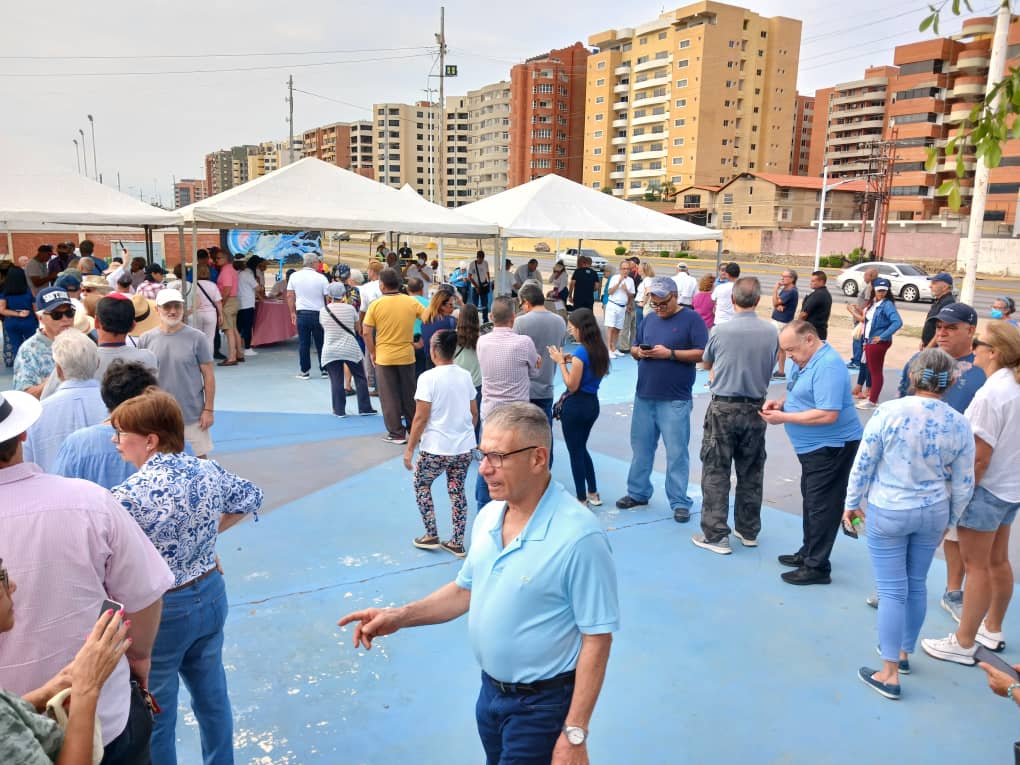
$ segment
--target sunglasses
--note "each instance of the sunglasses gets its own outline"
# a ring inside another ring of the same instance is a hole
[[[990,348],[994,347],[990,344],[975,337],[972,341],[972,350],[975,350],[980,347]]]
[[[73,319],[76,312],[74,307],[69,307],[62,310],[56,310],[50,313],[51,318],[55,320],[61,320],[67,318]]]

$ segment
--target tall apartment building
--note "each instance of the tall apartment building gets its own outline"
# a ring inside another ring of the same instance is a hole
[[[583,179],[583,169],[586,75],[589,50],[578,41],[572,47],[559,49],[529,59],[511,68],[511,99],[509,107],[509,188],[552,173],[580,183]]]
[[[594,189],[610,189],[614,195],[630,199],[641,198],[648,190],[725,182],[744,171],[789,174],[796,108],[796,83],[802,22],[782,17],[766,18],[746,9],[707,0],[664,13],[655,20],[633,28],[612,30],[589,37],[589,44],[598,50],[588,58],[587,69],[583,182]]]
[[[290,155],[288,151],[289,139],[280,141],[267,141],[259,143],[256,152],[250,153],[247,158],[248,166],[248,180],[253,179],[274,171],[290,163]],[[295,157],[301,157],[302,138],[295,138]]]
[[[303,131],[302,136],[302,157],[314,157],[331,164],[347,169],[351,167],[351,123],[339,122]]]
[[[205,156],[206,188],[210,196],[217,194],[241,184],[249,180],[249,169],[248,158],[250,154],[259,154],[258,146],[250,145],[234,146],[228,150],[218,150]]]
[[[370,121],[357,121],[350,124],[350,155],[351,159],[350,170],[369,178],[375,178],[374,141],[374,124]]]
[[[890,84],[897,74],[896,67],[876,66],[865,69],[863,78],[815,91],[815,118],[807,174],[821,177],[824,166],[828,165],[828,177],[833,178],[862,176],[868,173],[874,144],[882,141],[892,96]]]
[[[202,200],[208,196],[206,192],[206,181],[202,179],[182,179],[174,183],[174,196],[175,210]]]
[[[812,141],[812,133],[814,121],[814,112],[816,100],[814,96],[808,96],[797,94],[797,101],[793,143],[791,147],[791,175],[804,176],[809,174],[809,160]]]
[[[467,165],[469,180],[468,188],[469,194],[457,197],[458,205],[490,196],[505,190],[509,187],[509,162],[512,143],[510,134],[511,106],[511,82],[501,81],[467,93],[468,132],[467,139]]]

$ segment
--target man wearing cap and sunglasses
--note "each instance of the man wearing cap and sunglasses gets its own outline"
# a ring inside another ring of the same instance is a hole
[[[55,366],[52,354],[52,343],[56,336],[65,330],[73,327],[75,318],[76,310],[66,290],[55,287],[47,287],[39,291],[36,297],[37,315],[40,321],[40,326],[36,333],[22,344],[14,363],[13,385],[15,389],[27,392],[37,398],[41,398],[47,381]]]
[[[947,306],[956,302],[953,292],[953,277],[945,272],[941,272],[930,278],[930,287],[934,301],[927,314],[924,322],[919,350],[923,350],[926,348],[935,347],[936,343],[937,315]]]

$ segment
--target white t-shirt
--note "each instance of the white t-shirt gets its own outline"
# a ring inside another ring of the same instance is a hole
[[[222,296],[216,284],[210,280],[200,279],[198,283],[200,288],[197,291],[197,303],[196,310],[206,312],[215,313],[217,309],[214,303],[218,302],[222,302]]]
[[[613,276],[610,282],[608,299],[617,305],[625,307],[627,305],[629,297],[635,295],[635,288],[633,279],[628,275],[621,286],[614,292],[612,290],[620,281],[620,275],[618,274]]]
[[[256,291],[259,287],[259,282],[250,268],[245,267],[239,270],[238,279],[238,291],[239,309],[251,309],[255,307],[256,301]]]
[[[126,268],[123,264],[119,266],[107,275],[107,281],[111,289],[116,289],[118,281],[123,274],[126,273]]]
[[[421,451],[433,454],[449,456],[468,453],[476,446],[471,411],[471,403],[477,395],[470,372],[458,366],[450,364],[436,367],[423,373],[418,379],[415,399],[431,403],[430,416],[419,445]]]
[[[479,262],[473,259],[468,268],[468,273],[469,277],[473,276],[480,286],[486,286],[490,280],[489,267],[486,260]]]
[[[319,312],[325,305],[324,297],[328,289],[329,283],[326,277],[313,269],[305,267],[291,275],[286,291],[295,293],[295,311],[314,311]]]
[[[678,288],[678,301],[681,305],[692,306],[694,296],[698,290],[698,283],[696,279],[687,272],[679,271],[672,277]]]
[[[712,292],[712,298],[715,303],[715,317],[714,324],[717,325],[724,323],[730,320],[734,317],[734,309],[731,298],[734,283],[731,281],[726,281],[716,286]]]
[[[358,287],[361,300],[359,311],[363,314],[367,312],[368,306],[375,300],[381,297],[381,286],[377,279],[372,281],[367,281]]]
[[[965,412],[965,417],[970,421],[974,435],[980,438],[993,448],[990,463],[979,485],[1004,502],[1020,502],[1020,471],[1016,468],[1020,462],[1020,385],[1016,382],[1013,372],[1008,369],[1000,369],[989,377],[983,386],[979,388]]]

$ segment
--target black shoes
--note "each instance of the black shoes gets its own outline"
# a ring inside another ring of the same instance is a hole
[[[689,509],[678,507],[673,510],[674,520],[679,523],[687,523],[691,517]]]
[[[798,553],[797,554],[787,555],[782,555],[778,556],[778,560],[781,565],[796,568],[801,568],[804,564],[804,557]]]
[[[810,569],[802,566],[794,570],[783,573],[780,577],[789,584],[798,585],[831,584],[831,579],[829,573],[814,569]]]
[[[638,500],[628,495],[625,495],[616,501],[616,507],[620,509],[632,509],[636,507],[647,505],[647,501]]]

